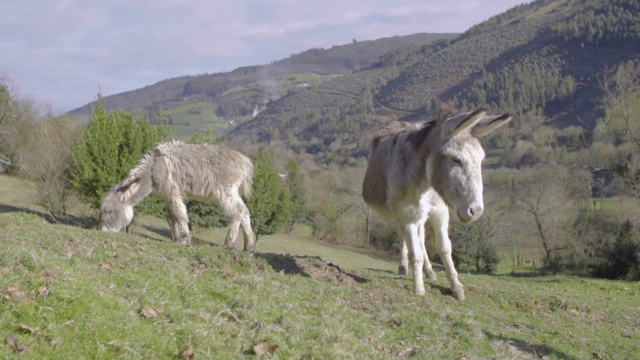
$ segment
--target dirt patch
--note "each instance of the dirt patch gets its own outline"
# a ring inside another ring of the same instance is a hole
[[[351,273],[346,272],[338,266],[323,260],[319,257],[286,255],[276,254],[260,254],[259,256],[265,258],[275,271],[290,275],[299,275],[311,277],[317,280],[329,282],[334,284],[347,285],[349,284],[364,283],[368,281],[367,279]]]

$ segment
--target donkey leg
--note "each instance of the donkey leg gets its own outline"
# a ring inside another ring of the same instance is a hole
[[[426,250],[425,235],[425,223],[423,223],[418,225],[418,231],[419,239],[422,249],[422,253],[424,257],[424,262],[423,269],[428,278],[433,281],[437,279],[436,273],[434,271]]]
[[[179,198],[175,199],[167,200],[167,207],[171,221],[172,233],[174,242],[177,242],[183,245],[190,245],[192,236],[189,226],[189,223],[186,206],[183,200]]]
[[[439,208],[431,218],[436,237],[436,245],[439,250],[451,288],[453,295],[457,300],[462,301],[465,299],[464,289],[462,284],[458,281],[458,274],[455,268],[452,258],[452,248],[450,239],[448,235],[449,213],[446,205]]]
[[[242,228],[244,239],[244,251],[254,252],[255,244],[255,236],[250,224],[250,213],[239,194],[237,191],[231,191],[225,194],[225,200],[219,201],[225,213],[232,219],[229,230],[225,239],[225,245],[234,249],[240,226]]]
[[[242,230],[244,239],[244,246],[243,251],[250,252],[254,252],[255,248],[255,234],[252,229],[251,224],[250,216],[250,212],[248,208],[242,199],[238,192],[234,192],[234,196],[236,212],[240,222],[240,226]]]
[[[239,231],[240,223],[240,219],[232,216],[232,220],[229,229],[225,238],[225,246],[236,249],[235,248],[235,247],[237,236]]]
[[[409,255],[409,251],[406,242],[405,238],[401,238],[402,244],[401,255],[401,259],[400,264],[398,268],[398,274],[401,275],[406,275],[408,272],[409,258],[408,253]]]
[[[423,275],[424,257],[422,247],[420,243],[418,232],[418,224],[403,224],[399,226],[402,238],[409,240],[408,249],[409,258],[412,268],[414,284],[414,295],[425,295],[425,289]]]
[[[240,222],[244,238],[244,251],[250,252],[254,252],[256,244],[255,239],[255,234],[252,229],[251,225],[250,214],[249,210],[244,205],[244,209]]]

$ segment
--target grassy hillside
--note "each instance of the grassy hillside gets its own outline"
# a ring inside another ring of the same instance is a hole
[[[439,280],[428,284],[426,297],[413,296],[411,278],[394,275],[398,260],[380,254],[325,244],[311,239],[302,227],[292,233],[261,237],[255,254],[246,254],[221,247],[227,229],[194,229],[194,247],[172,244],[165,220],[143,216],[135,218],[134,235],[105,233],[73,226],[51,224],[38,215],[41,209],[31,203],[32,185],[17,178],[2,176],[0,180],[0,325],[0,358],[74,359],[99,358],[191,358],[235,359],[265,352],[265,358],[358,358],[381,359],[398,357],[474,359],[517,358],[581,359],[585,358],[632,359],[640,349],[640,283],[598,280],[567,276],[539,276],[532,274],[489,276],[463,272],[459,275],[467,290],[467,300],[461,304],[451,296],[442,266],[436,265]],[[76,220],[81,224],[83,208],[76,208]]]
[[[0,289],[4,294],[0,306],[0,358],[22,357],[43,359],[76,358],[207,358],[230,359],[265,353],[266,358],[382,358],[398,357],[483,359],[487,358],[612,359],[635,358],[640,350],[640,284],[593,280],[562,276],[528,277],[461,275],[469,300],[459,304],[450,295],[443,271],[438,269],[440,279],[428,286],[425,298],[411,295],[410,279],[393,275],[387,266],[369,256],[343,249],[333,249],[329,252],[345,254],[333,265],[318,257],[284,255],[267,251],[261,243],[256,254],[246,254],[204,244],[186,248],[172,243],[123,234],[111,234],[48,223],[36,216],[22,213],[0,213]],[[299,239],[311,250],[319,245]]]

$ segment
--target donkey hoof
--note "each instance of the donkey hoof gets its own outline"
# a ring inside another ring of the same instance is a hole
[[[243,249],[244,252],[254,253],[255,251],[255,246],[245,246]]]
[[[400,265],[398,268],[398,274],[401,275],[407,275],[407,267],[403,265]]]
[[[432,270],[426,270],[425,273],[429,280],[433,281],[437,280],[437,276],[435,272]]]
[[[460,288],[452,288],[452,292],[454,297],[459,301],[461,302],[465,300],[465,295],[464,291],[462,287],[458,287]]]

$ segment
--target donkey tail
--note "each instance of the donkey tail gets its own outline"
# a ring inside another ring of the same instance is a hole
[[[252,193],[253,181],[254,169],[253,164],[249,159],[247,170],[240,186],[240,192],[241,196],[247,200],[251,197]]]

